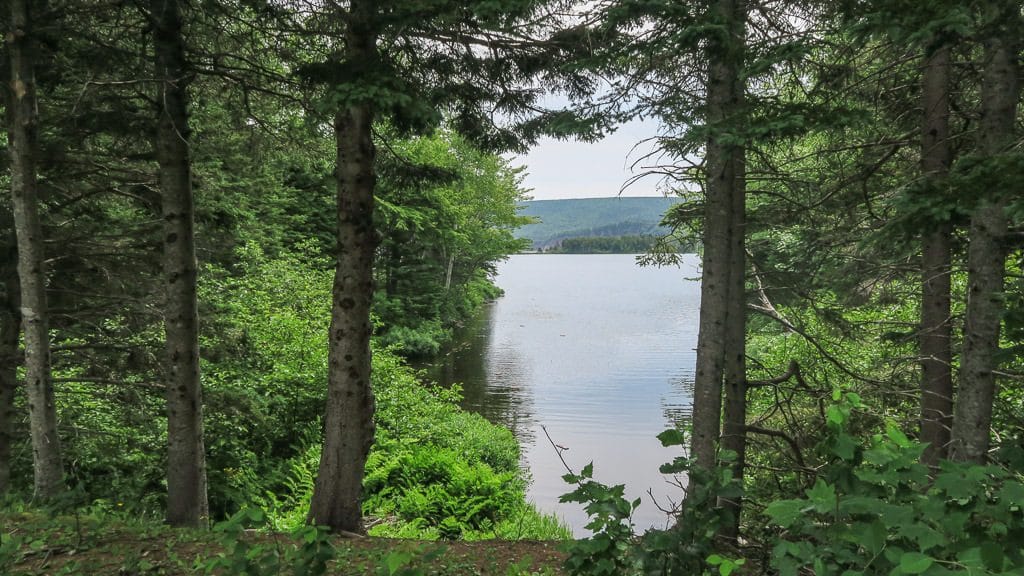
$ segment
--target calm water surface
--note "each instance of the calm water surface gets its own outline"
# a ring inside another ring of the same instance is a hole
[[[585,534],[586,516],[579,505],[558,503],[558,496],[570,490],[560,477],[566,472],[543,432],[543,425],[556,443],[569,448],[562,455],[576,471],[593,460],[597,479],[607,484],[626,483],[628,498],[643,497],[634,519],[638,530],[665,525],[667,517],[655,507],[648,490],[662,503],[679,500],[680,494],[657,469],[679,453],[661,446],[655,435],[690,416],[699,302],[697,257],[687,255],[682,266],[661,268],[638,267],[632,255],[516,255],[500,267],[497,283],[506,293],[460,334],[458,345],[439,368],[439,380],[464,384],[465,407],[512,429],[522,444],[524,463],[534,478],[527,495],[540,509],[560,515],[579,534]]]

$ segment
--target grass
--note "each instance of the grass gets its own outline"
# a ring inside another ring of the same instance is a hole
[[[339,538],[306,530],[303,536],[250,530],[224,531],[173,529],[151,520],[112,515],[63,515],[55,517],[39,512],[0,512],[0,573],[16,575],[93,575],[230,574],[317,574],[315,557],[326,560],[325,568],[330,575],[442,576],[468,575],[483,576],[560,576],[564,554],[558,541],[511,541],[507,540],[434,542],[380,538]]]

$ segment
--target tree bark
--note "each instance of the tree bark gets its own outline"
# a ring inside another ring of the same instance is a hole
[[[19,296],[19,282],[16,270],[17,262],[16,244],[13,234],[6,234],[0,242],[0,279],[2,294],[0,301],[0,498],[10,489],[11,446],[13,442],[14,398],[17,387],[17,363],[14,358],[18,355],[20,317],[18,304]],[[4,210],[0,217],[0,226],[9,230],[13,229],[13,220],[11,214]]]
[[[738,176],[742,176],[742,149],[722,137],[723,126],[738,110],[742,103],[742,86],[740,75],[742,65],[745,22],[745,3],[741,0],[719,0],[712,9],[712,17],[727,30],[728,37],[716,37],[709,40],[707,52],[709,67],[707,86],[707,108],[706,121],[711,130],[706,149],[706,175],[701,297],[694,394],[691,452],[697,466],[712,470],[716,465],[716,449],[719,439],[722,404],[722,390],[727,340],[731,274],[734,239],[733,205]]]
[[[26,388],[33,453],[35,497],[46,500],[63,491],[63,470],[50,363],[49,321],[46,296],[46,274],[44,252],[44,239],[40,220],[35,157],[37,141],[37,111],[34,71],[34,51],[28,0],[10,0],[11,28],[7,35],[11,74],[9,91],[10,125],[8,129],[12,202],[18,247],[18,273],[20,285],[22,322],[24,331]]]
[[[922,247],[922,272],[919,347],[922,366],[920,440],[928,445],[922,455],[922,463],[935,467],[939,460],[946,457],[951,436],[953,404],[951,337],[951,224],[945,221],[924,235]],[[949,105],[951,50],[947,44],[936,49],[926,58],[922,82],[923,117],[921,147],[921,167],[923,177],[939,184],[946,178],[953,159],[949,138]]]
[[[155,148],[158,162],[164,224],[164,255],[166,359],[166,390],[168,429],[168,486],[167,523],[177,526],[198,526],[206,521],[208,510],[205,476],[205,456],[202,421],[202,396],[199,367],[197,280],[197,264],[194,233],[194,203],[191,176],[187,103],[187,75],[179,0],[150,0],[154,40],[158,114]]]
[[[745,150],[739,150],[735,157],[735,182],[732,194],[732,231],[729,278],[729,294],[724,367],[725,397],[721,449],[734,452],[736,457],[732,465],[733,476],[741,485],[744,477],[746,445],[747,387],[745,353],[746,319],[746,260],[745,237],[746,220],[745,183]],[[723,527],[721,534],[726,538],[737,539],[739,532],[739,523],[742,510],[742,497],[734,499],[724,499],[719,503],[730,512],[729,523]]]
[[[368,103],[350,103],[336,114],[334,125],[337,148],[337,264],[332,293],[332,313],[329,337],[329,371],[323,447],[308,519],[312,523],[340,531],[359,532],[363,530],[361,507],[362,483],[366,459],[374,439],[374,397],[371,385],[370,310],[373,294],[373,258],[377,242],[373,221],[375,177],[374,166],[375,151],[372,135],[373,110]],[[350,9],[349,32],[346,39],[347,57],[358,63],[368,65],[376,61],[376,37],[371,24],[372,0],[352,0]]]
[[[961,461],[982,463],[987,460],[990,443],[990,428],[995,387],[995,375],[1003,302],[1004,269],[1006,252],[1003,242],[1007,231],[1006,200],[1004,196],[981,198],[971,218],[968,257],[968,299],[961,360],[960,383],[954,417],[950,458]],[[1007,2],[985,40],[985,62],[982,81],[980,138],[982,150],[989,158],[1004,153],[1013,144],[1017,102],[1020,95],[1017,60],[1018,54],[1017,38],[1020,24],[1019,5]]]

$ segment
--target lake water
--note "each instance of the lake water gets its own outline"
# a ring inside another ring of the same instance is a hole
[[[512,429],[523,447],[523,462],[533,475],[528,497],[542,510],[560,515],[580,535],[585,535],[586,516],[579,505],[558,503],[558,496],[571,490],[561,477],[567,472],[542,430],[544,426],[556,443],[567,448],[561,455],[576,472],[593,460],[596,479],[607,484],[625,483],[627,497],[643,500],[633,519],[638,532],[652,526],[665,527],[667,518],[654,504],[648,490],[663,504],[681,499],[680,490],[658,471],[659,466],[675,457],[680,451],[662,447],[655,435],[690,416],[699,306],[698,260],[688,255],[680,267],[638,267],[632,255],[516,255],[500,266],[497,284],[506,292],[458,336],[458,344],[437,369],[441,383],[460,382],[464,385],[465,407]]]

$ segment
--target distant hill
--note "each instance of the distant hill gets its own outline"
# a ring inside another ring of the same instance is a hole
[[[616,197],[606,198],[551,200],[537,200],[524,202],[520,214],[540,219],[539,223],[523,226],[516,231],[516,237],[531,239],[534,249],[545,249],[558,244],[564,239],[582,237],[633,236],[664,233],[659,227],[660,220],[669,207],[681,200],[677,198],[657,197]]]

